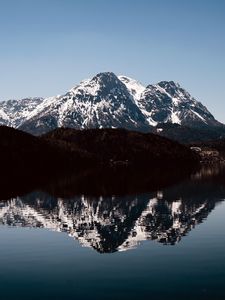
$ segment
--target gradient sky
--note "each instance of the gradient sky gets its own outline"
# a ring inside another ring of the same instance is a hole
[[[0,65],[1,73],[0,96],[1,100],[31,96],[50,96],[64,93],[83,79],[91,77],[102,71],[113,71],[118,75],[123,74],[137,79],[144,84],[155,83],[162,80],[173,80],[178,82],[198,100],[208,107],[219,121],[225,121],[225,0],[97,0],[0,0]]]

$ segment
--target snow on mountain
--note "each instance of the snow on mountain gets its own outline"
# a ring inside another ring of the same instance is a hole
[[[121,75],[117,77],[126,85],[126,86],[130,93],[133,97],[134,102],[140,110],[145,117],[147,122],[150,126],[155,126],[158,124],[151,118],[151,114],[150,113],[146,111],[145,107],[142,106],[140,102],[140,97],[141,99],[142,94],[146,89],[146,87],[136,80],[126,76]]]
[[[125,84],[130,93],[133,97],[135,101],[136,105],[137,104],[139,99],[140,99],[141,95],[144,91],[146,88],[146,87],[142,85],[139,81],[136,80],[126,76],[121,75],[117,77],[121,80],[119,81],[123,82]]]
[[[36,98],[27,98],[19,100],[12,100],[4,101],[0,102],[0,123],[3,125],[11,126],[13,127],[17,127],[21,125],[26,118],[28,118],[31,113],[44,99],[42,98],[34,97]]]
[[[178,84],[171,81],[162,81],[157,84],[144,86],[139,82],[134,79],[122,75],[117,77],[113,72],[105,72],[98,74],[91,79],[84,80],[63,95],[45,99],[39,98],[31,98],[19,100],[13,100],[5,101],[0,103],[0,124],[16,127],[28,132],[35,134],[41,134],[59,127],[69,127],[78,129],[89,128],[123,128],[135,130],[146,131],[151,130],[151,126],[156,126],[160,123],[175,123],[191,127],[214,126],[221,125],[203,105],[197,101],[186,91]]]
[[[138,102],[138,106],[149,121],[150,125],[161,123],[176,123],[182,125],[186,125],[192,127],[198,127],[210,125],[210,126],[219,125],[219,122],[216,121],[211,113],[201,103],[197,101],[186,91],[178,84],[171,81],[162,81],[157,84],[153,85],[148,85],[145,90],[142,94]]]
[[[3,125],[10,126],[11,121],[9,117],[6,113],[1,107],[0,109],[0,124]]]
[[[59,127],[70,127],[79,129],[88,128],[116,128],[121,127],[135,130],[143,130],[147,129],[147,124],[145,118],[135,103],[133,97],[127,88],[118,78],[114,73],[108,72],[104,73],[100,73],[91,79],[83,81],[78,85],[73,88],[67,93],[65,95],[53,98],[49,101],[41,103],[32,113],[26,121],[21,127],[23,130],[38,133],[43,133],[49,130]]]

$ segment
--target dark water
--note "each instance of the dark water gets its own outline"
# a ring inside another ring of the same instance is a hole
[[[189,178],[166,186],[164,181],[161,189],[123,194],[108,194],[106,190],[103,197],[78,194],[67,198],[40,191],[0,201],[0,287],[1,299],[136,299],[225,299],[225,175],[224,168],[219,167],[206,167]]]

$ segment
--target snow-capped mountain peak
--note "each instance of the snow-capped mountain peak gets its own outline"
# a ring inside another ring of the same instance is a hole
[[[162,81],[156,84],[152,84],[145,87],[139,81],[123,75],[117,76],[111,72],[103,72],[97,74],[93,78],[84,80],[63,95],[52,97],[46,99],[38,98],[5,101],[0,103],[0,124],[16,127],[34,134],[41,134],[59,127],[69,127],[78,129],[89,128],[123,128],[142,131],[148,131],[160,123],[175,123],[191,127],[214,126],[222,126],[203,105],[195,99],[184,89],[179,84],[172,81]]]
[[[204,106],[190,95],[186,90],[182,88],[179,84],[172,81],[162,81],[158,83],[153,85],[148,85],[145,90],[142,94],[139,102],[139,106],[144,114],[152,119],[156,123],[175,123],[192,127],[201,127],[206,125],[213,126],[219,124],[205,106]]]
[[[80,84],[79,84],[75,86],[71,89],[70,88],[69,93],[71,93],[75,94],[80,87],[80,90],[82,86],[83,87],[87,85],[88,85],[91,80],[92,79],[85,79],[81,81]]]
[[[114,128],[123,127],[129,129],[143,130],[147,128],[147,124],[143,115],[138,107],[134,102],[133,96],[132,96],[127,88],[113,72],[105,72],[98,74],[91,79],[83,81],[78,85],[73,88],[67,93],[57,98],[52,98],[44,102],[36,108],[36,109],[22,126],[21,129],[34,133],[43,133],[48,131],[57,127],[70,127],[79,129],[86,128]]]
[[[110,72],[102,72],[104,73],[99,73],[92,78],[93,79],[82,80],[79,85],[76,86],[69,91],[71,92],[75,95],[78,93],[90,95],[95,96],[97,96],[99,92],[103,91],[105,87],[106,88],[110,86],[112,87],[112,89],[118,85],[120,83],[117,76],[114,73]]]
[[[146,87],[143,85],[138,81],[129,77],[122,75],[118,76],[118,77],[126,86],[129,91],[136,101],[140,99],[141,95],[145,89]]]

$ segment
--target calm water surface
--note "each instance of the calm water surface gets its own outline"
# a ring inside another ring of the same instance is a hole
[[[0,201],[0,283],[1,299],[114,299],[225,299],[225,175],[224,168],[205,168],[186,180],[160,190],[136,194],[100,196],[76,195],[67,199],[39,191],[35,191],[26,195]]]

